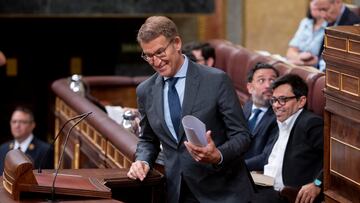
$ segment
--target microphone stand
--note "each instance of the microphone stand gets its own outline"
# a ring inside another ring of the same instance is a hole
[[[54,144],[55,142],[61,134],[61,133],[67,124],[71,121],[75,120],[79,118],[86,117],[92,113],[93,112],[86,112],[88,113],[84,113],[71,118],[64,123],[59,131],[55,137],[52,143],[50,148],[47,150],[45,154],[41,159],[38,170],[38,173],[42,173],[42,168],[41,168],[44,161],[45,157],[47,157],[49,152],[51,148]]]
[[[74,127],[76,126],[83,120],[93,112],[89,112],[75,117],[69,120],[69,121],[74,120],[78,118],[80,118],[75,124],[71,126],[71,127],[66,135],[65,141],[64,142],[63,147],[59,160],[58,165],[55,171],[54,178],[52,183],[51,194],[51,202],[54,202],[55,190],[55,183],[60,167],[60,165],[62,161],[65,150],[65,148],[67,144],[69,137],[70,134]],[[59,132],[62,132],[61,131],[68,122],[66,122],[63,126]],[[58,133],[57,137],[55,139],[57,138],[60,133]]]

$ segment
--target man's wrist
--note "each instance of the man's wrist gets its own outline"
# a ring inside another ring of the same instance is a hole
[[[322,186],[322,181],[318,179],[315,179],[313,182],[315,186],[319,187],[320,189]]]

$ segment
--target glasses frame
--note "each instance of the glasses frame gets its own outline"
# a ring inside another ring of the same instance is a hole
[[[285,96],[281,96],[277,98],[278,97],[275,97],[270,98],[270,100],[269,101],[271,105],[273,105],[277,102],[280,104],[278,105],[284,106],[289,100],[297,98],[295,99],[299,99],[298,98],[297,96],[291,96],[287,97]]]
[[[141,56],[146,62],[150,63],[154,62],[153,61],[155,55],[158,59],[161,59],[167,56],[166,51],[167,49],[173,41],[173,40],[172,38],[164,48],[159,48],[155,53],[151,54],[146,54],[143,52],[142,51]]]
[[[34,121],[32,120],[11,120],[10,123],[12,125],[14,125],[18,123],[21,125],[25,125],[30,124]]]

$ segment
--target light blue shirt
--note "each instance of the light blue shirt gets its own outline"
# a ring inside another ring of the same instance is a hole
[[[324,38],[325,30],[327,24],[325,21],[322,25],[318,30],[313,30],[313,23],[314,23],[313,19],[305,18],[300,22],[300,24],[294,36],[289,43],[289,46],[298,48],[301,52],[309,52],[316,56],[318,55]]]
[[[183,56],[185,59],[180,69],[175,75],[174,77],[179,77],[179,78],[175,86],[176,89],[179,96],[181,107],[183,102],[184,96],[186,78],[186,74],[188,69],[188,59],[184,54]],[[168,77],[164,77],[165,84],[164,85],[163,93],[164,99],[163,97],[164,105],[164,115],[165,121],[171,133],[175,140],[177,140],[177,136],[174,129],[171,118],[170,113],[168,102],[168,82],[165,81],[169,78]]]

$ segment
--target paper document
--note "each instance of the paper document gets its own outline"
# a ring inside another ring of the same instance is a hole
[[[186,136],[189,142],[190,142],[195,145],[204,147],[205,146],[207,145],[207,142],[205,134],[206,134],[206,128],[204,123],[197,118],[191,115],[187,115],[182,118],[182,122]]]
[[[260,173],[255,172],[251,172],[251,175],[256,185],[265,186],[273,186],[274,184],[274,178]]]

